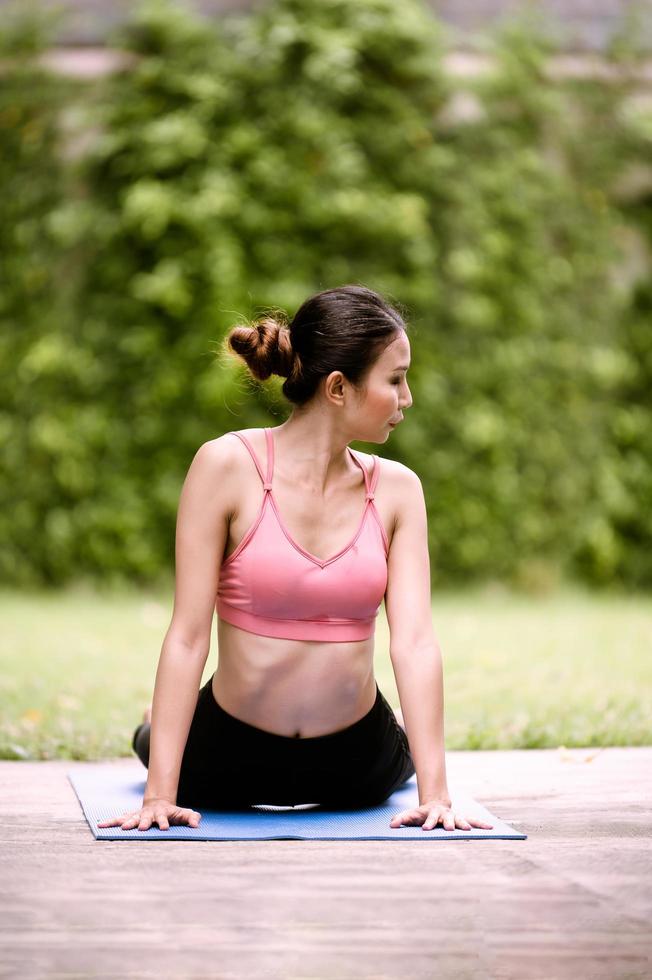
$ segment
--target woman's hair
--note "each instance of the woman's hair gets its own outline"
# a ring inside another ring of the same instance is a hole
[[[317,293],[304,302],[289,323],[283,313],[266,314],[249,325],[233,327],[226,338],[228,347],[245,360],[253,376],[262,382],[274,374],[287,378],[281,389],[290,402],[300,406],[312,400],[321,379],[337,369],[354,385],[360,385],[382,351],[406,326],[401,314],[378,294],[360,285],[346,285]]]

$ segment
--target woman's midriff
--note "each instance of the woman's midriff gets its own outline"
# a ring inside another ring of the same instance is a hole
[[[323,642],[291,640],[257,635],[218,619],[218,667],[212,679],[214,700],[229,714],[264,731],[288,737],[314,738],[347,728],[366,715],[373,707],[376,697],[376,684],[373,671],[374,638],[353,642]]]

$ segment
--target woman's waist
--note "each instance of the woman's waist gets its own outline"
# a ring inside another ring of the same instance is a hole
[[[222,709],[245,723],[270,733],[293,738],[315,738],[347,728],[368,714],[375,702],[377,689],[373,671],[373,653],[361,657],[361,651],[344,656],[344,651],[330,661],[311,659],[305,654],[298,658],[290,654],[285,658],[278,656],[266,665],[251,661],[251,651],[243,661],[220,650],[218,667],[212,678],[213,698]]]

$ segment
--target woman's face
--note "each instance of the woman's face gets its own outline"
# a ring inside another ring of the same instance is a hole
[[[413,400],[405,377],[411,361],[410,345],[405,331],[401,330],[396,339],[385,348],[374,364],[367,377],[366,392],[358,409],[357,428],[363,429],[365,433],[354,437],[360,441],[381,442],[385,441],[394,427],[391,423],[399,424],[403,416],[403,410],[411,406]]]

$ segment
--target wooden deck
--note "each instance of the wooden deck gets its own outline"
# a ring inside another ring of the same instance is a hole
[[[377,841],[95,842],[66,774],[75,762],[0,762],[1,977],[14,978],[278,978],[473,980],[556,980],[560,978],[648,980],[652,977],[652,747],[596,750],[447,753],[448,778],[529,837],[524,841],[381,842]]]

